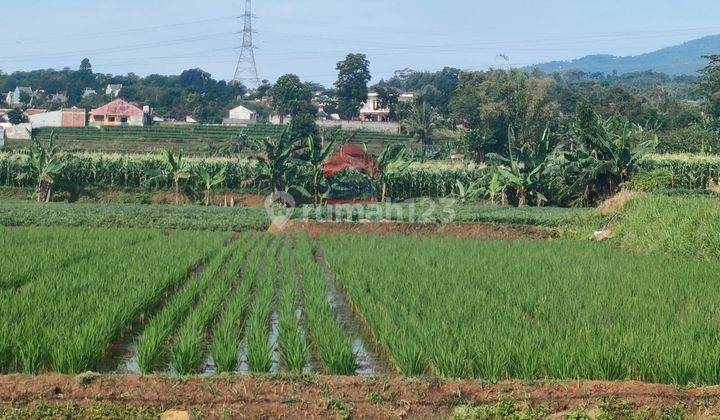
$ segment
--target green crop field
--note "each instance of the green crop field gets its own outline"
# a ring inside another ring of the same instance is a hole
[[[12,198],[0,199],[0,226],[51,226],[113,228],[145,228],[224,231],[266,231],[272,222],[264,207],[240,207],[151,205],[132,203],[42,203]],[[365,205],[352,206],[348,205],[315,207],[307,206],[296,208],[291,216],[296,220],[317,220],[323,222],[352,222],[359,214],[374,221],[390,221],[406,223],[435,223],[439,220],[463,223],[478,223],[521,226],[560,227],[573,223],[580,218],[594,214],[591,208],[530,207],[519,209],[507,206],[476,204],[464,204],[421,201],[416,203]]]
[[[307,238],[277,237],[266,234],[246,234],[231,238],[225,234],[151,231],[53,228],[2,228],[0,251],[14,263],[5,266],[0,278],[0,371],[34,374],[45,372],[78,373],[112,364],[115,350],[128,341],[127,352],[141,372],[173,372],[184,374],[203,372],[208,355],[215,361],[215,372],[235,371],[242,362],[253,372],[289,371],[302,372],[313,356],[317,355],[316,369],[331,373],[354,373],[356,362],[349,339],[335,317],[328,300],[328,285],[315,260],[312,247]]]
[[[348,291],[351,300],[397,368],[406,375],[431,374],[447,377],[495,379],[575,379],[642,380],[678,384],[697,383],[720,384],[720,328],[720,308],[715,294],[719,265],[678,260],[663,256],[641,256],[624,253],[606,245],[574,241],[480,241],[448,239],[341,237],[323,240],[319,245],[338,279]]]
[[[93,368],[103,357],[109,343],[123,335],[136,319],[180,285],[191,270],[219,251],[226,237],[218,234],[188,233],[165,234],[161,231],[120,231],[54,228],[42,229],[1,228],[0,247],[4,260],[12,263],[4,264],[0,285],[0,365],[6,370],[31,373],[49,370],[57,372],[79,373]]]
[[[57,144],[62,150],[75,151],[113,153],[156,153],[162,149],[181,150],[190,155],[203,155],[214,154],[224,146],[236,140],[242,133],[251,139],[259,140],[270,137],[275,138],[280,136],[286,127],[277,125],[263,124],[254,124],[246,127],[207,125],[168,125],[141,127],[68,128],[47,129],[43,128],[34,130],[34,134],[37,139],[44,141],[49,139],[51,132],[55,131]],[[344,136],[352,142],[371,144],[373,150],[382,150],[385,144],[406,143],[413,143],[412,138],[407,136],[361,131],[344,132]],[[8,140],[5,146],[10,149],[20,149],[30,147],[30,142],[26,140]]]
[[[304,235],[236,234],[124,229],[4,227],[0,236],[0,251],[7,262],[0,276],[0,371],[34,374],[48,372],[77,373],[89,370],[113,372],[136,366],[137,373],[188,374],[231,372],[320,372],[345,375],[359,372],[366,352],[372,353],[378,371],[449,378],[510,379],[580,379],[637,380],[684,385],[720,383],[720,314],[716,284],[719,264],[662,255],[634,255],[607,244],[566,239],[501,241],[387,236],[328,236],[313,240]]]

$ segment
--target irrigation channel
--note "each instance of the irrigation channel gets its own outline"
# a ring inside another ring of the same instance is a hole
[[[240,283],[251,281],[252,287],[238,325],[237,360],[233,372],[240,374],[250,374],[252,370],[249,360],[248,335],[250,334],[247,319],[258,299],[261,277],[270,276],[274,290],[266,326],[270,352],[268,373],[275,374],[284,370],[280,346],[281,336],[281,294],[282,273],[280,252],[283,247],[288,247],[294,267],[290,272],[294,275],[295,288],[299,291],[303,286],[303,278],[298,268],[294,237],[266,237],[260,239],[252,238],[253,243],[246,246],[243,265],[212,321],[208,325],[204,335],[206,343],[202,347],[203,359],[195,374],[202,376],[210,376],[219,372],[211,352],[213,331]],[[366,377],[388,376],[393,371],[366,327],[355,313],[345,290],[336,280],[320,250],[310,256],[324,280],[326,290],[325,297],[333,318],[349,342],[356,361],[354,375]],[[181,285],[166,293],[164,297],[138,319],[132,325],[121,338],[109,346],[105,357],[97,368],[102,373],[139,375],[143,373],[139,358],[138,345],[148,324],[176,298],[194,282],[201,281],[203,276],[222,276],[232,257],[216,255],[214,259],[225,258],[222,269],[209,268],[215,261],[210,261],[192,270]],[[294,310],[299,335],[306,348],[306,362],[302,371],[309,374],[326,373],[318,349],[313,345],[310,324],[306,318],[303,294],[298,292]],[[168,353],[178,326],[183,323],[179,320],[165,341],[166,348],[152,373],[170,376],[179,376]],[[189,318],[202,302],[199,298],[193,303],[195,308],[186,309],[184,317]],[[265,249],[252,249],[253,245]],[[229,242],[226,247],[233,246]]]
[[[367,327],[357,317],[348,299],[347,292],[336,281],[334,274],[324,258],[322,251],[318,251],[315,255],[316,261],[323,270],[328,286],[328,300],[337,317],[338,321],[351,339],[353,349],[358,365],[355,373],[359,376],[385,376],[391,373],[389,363],[381,356],[381,352],[375,344]]]

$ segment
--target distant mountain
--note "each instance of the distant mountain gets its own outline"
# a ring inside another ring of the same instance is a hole
[[[579,70],[590,73],[598,72],[603,73],[611,73],[616,70],[619,74],[650,70],[671,75],[693,75],[708,63],[702,56],[713,54],[720,54],[720,35],[713,35],[684,43],[680,45],[666,48],[653,52],[636,56],[621,57],[610,55],[591,55],[570,61],[556,61],[530,66],[530,68],[537,68],[547,73],[570,70]]]

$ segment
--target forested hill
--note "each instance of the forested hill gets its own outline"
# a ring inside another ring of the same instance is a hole
[[[537,68],[548,73],[570,70],[579,70],[590,73],[611,73],[615,70],[619,73],[625,73],[651,70],[672,75],[693,75],[707,64],[707,60],[701,57],[711,54],[720,54],[720,35],[712,35],[675,46],[666,48],[653,52],[636,56],[619,57],[610,55],[591,55],[571,61],[557,61],[540,64],[530,67]]]

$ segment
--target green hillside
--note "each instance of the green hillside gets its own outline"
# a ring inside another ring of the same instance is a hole
[[[611,73],[615,71],[619,73],[627,73],[651,70],[672,75],[692,75],[705,66],[707,62],[702,56],[720,53],[720,35],[713,35],[645,54],[634,56],[620,57],[612,55],[589,55],[578,59],[567,61],[556,61],[530,66],[548,73],[570,70],[578,70],[590,73],[600,72],[605,73]]]

